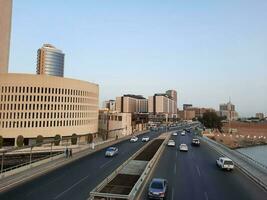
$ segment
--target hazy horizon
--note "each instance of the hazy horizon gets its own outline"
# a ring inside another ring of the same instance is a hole
[[[65,52],[65,77],[74,78],[97,83],[100,87],[100,106],[104,100],[111,99],[126,93],[140,94],[146,97],[171,89],[177,90],[180,110],[185,102],[201,107],[211,107],[217,110],[220,103],[227,103],[230,98],[240,116],[254,116],[257,111],[267,114],[267,53],[267,1],[262,0],[210,1],[193,2],[185,1],[133,1],[66,1],[60,0],[36,1],[32,0],[24,1],[13,0],[13,9],[9,72],[14,73],[30,73],[35,74],[36,68],[37,49],[45,43],[50,43]]]

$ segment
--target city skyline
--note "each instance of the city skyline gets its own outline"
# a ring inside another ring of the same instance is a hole
[[[265,36],[267,32],[265,24],[267,3],[259,0],[257,5],[254,1],[242,1],[218,3],[205,0],[201,5],[193,6],[189,3],[181,2],[173,2],[169,4],[164,4],[157,2],[135,3],[123,2],[105,2],[104,6],[99,2],[91,2],[81,1],[80,5],[75,2],[62,3],[64,1],[50,2],[36,2],[32,1],[22,2],[13,0],[13,9],[9,72],[35,73],[36,59],[36,50],[44,43],[51,43],[63,50],[66,55],[65,68],[65,76],[100,83],[100,102],[126,93],[141,94],[147,97],[158,91],[164,91],[170,88],[177,90],[179,107],[186,102],[198,106],[218,108],[220,103],[228,102],[229,95],[236,106],[240,116],[254,116],[256,112],[267,113],[266,103],[267,95],[262,91],[267,91],[267,84],[265,79],[267,72],[266,63],[266,47],[267,41]],[[49,15],[43,14],[49,11]],[[60,9],[60,14],[56,11]]]

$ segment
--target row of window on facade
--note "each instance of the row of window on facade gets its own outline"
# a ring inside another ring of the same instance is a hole
[[[1,124],[1,128],[42,128],[54,127],[58,127],[77,126],[81,126],[88,125],[93,120],[59,120],[55,121],[16,121],[2,121]]]
[[[19,102],[17,101],[26,102],[52,102],[75,103],[97,103],[97,101],[98,100],[94,99],[79,97],[55,96],[51,96],[33,95],[16,95],[10,94],[12,95],[1,95],[1,102]]]
[[[58,88],[38,87],[20,86],[2,86],[1,88],[1,92],[4,93],[26,93],[45,94],[55,94],[79,96],[97,96],[96,94],[91,92],[79,90],[71,89]]]
[[[15,111],[13,110],[21,111],[26,110],[24,111],[33,110],[52,111],[83,111],[94,110],[98,108],[97,106],[79,105],[61,104],[31,104],[23,103],[21,104],[0,104],[0,111]]]
[[[59,119],[72,118],[70,119],[77,118],[82,118],[97,117],[97,113],[85,112],[3,112],[1,113],[0,111],[0,120],[17,119],[22,119],[20,120],[29,119]]]
[[[108,115],[99,115],[99,120],[105,120],[103,121],[107,120],[120,121],[122,121],[122,116],[111,115],[107,116]]]

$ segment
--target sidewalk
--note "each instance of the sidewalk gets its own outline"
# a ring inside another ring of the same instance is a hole
[[[123,137],[116,140],[114,139],[109,140],[101,142],[95,145],[95,147],[93,150],[91,144],[87,145],[85,145],[80,149],[73,149],[73,154],[72,158],[65,158],[65,155],[63,154],[50,158],[40,161],[42,163],[32,163],[31,166],[23,166],[26,168],[22,169],[17,168],[19,169],[11,170],[14,172],[5,172],[8,173],[12,173],[10,174],[5,174],[5,176],[0,179],[0,192],[1,192],[26,181],[28,181],[41,175],[49,172],[69,163],[79,159],[80,158],[96,152],[114,144],[130,139],[133,135],[130,135]],[[146,133],[150,131],[142,131],[134,134],[137,135],[141,135]]]
[[[204,136],[205,137],[200,137],[201,140],[205,142],[219,153],[233,160],[234,163],[247,175],[253,180],[260,185],[266,190],[267,190],[267,167],[262,165],[251,159],[245,156],[237,151],[230,149],[225,146],[210,139]]]

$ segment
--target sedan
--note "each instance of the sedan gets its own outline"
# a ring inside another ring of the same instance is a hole
[[[138,137],[134,136],[130,139],[130,142],[137,142],[138,141]]]
[[[183,136],[185,136],[185,131],[182,131],[181,134]]]
[[[146,136],[142,138],[142,142],[147,142],[151,139],[147,136]]]
[[[172,134],[173,136],[177,136],[177,132],[173,132]]]
[[[167,146],[175,146],[175,141],[173,140],[169,140]]]
[[[187,152],[188,150],[188,146],[185,144],[180,144],[179,149],[180,151],[184,151]]]
[[[167,194],[167,192],[168,184],[166,179],[157,178],[153,178],[151,182],[148,189],[148,198],[151,199],[160,199],[162,200],[166,198]]]
[[[112,157],[118,154],[118,148],[116,147],[110,147],[106,149],[105,156],[108,157]]]

